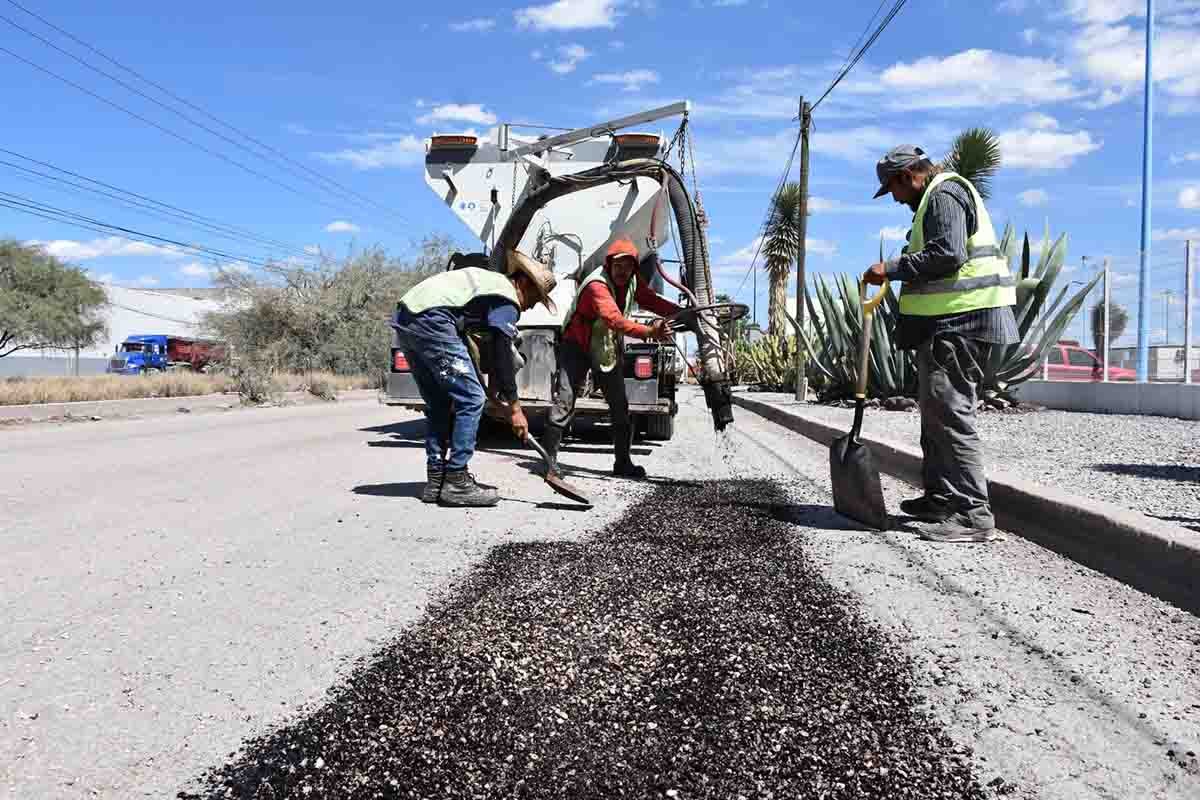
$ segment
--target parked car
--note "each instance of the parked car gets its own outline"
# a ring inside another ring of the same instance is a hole
[[[1077,341],[1062,340],[1047,350],[1046,376],[1053,381],[1102,381],[1103,362],[1095,353],[1080,346]],[[1127,368],[1117,367],[1109,364],[1108,377],[1110,381],[1136,381],[1136,372]]]

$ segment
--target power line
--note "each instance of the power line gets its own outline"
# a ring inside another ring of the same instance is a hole
[[[254,257],[230,253],[210,247],[181,241],[109,223],[75,212],[55,207],[21,195],[0,191],[0,204],[15,210],[97,231],[103,233],[119,233],[147,244],[166,246],[166,249],[179,248],[195,253],[205,254],[232,261],[241,261],[258,266],[266,267],[270,264]]]
[[[174,218],[196,227],[208,230],[224,238],[280,251],[301,257],[310,257],[303,250],[287,243],[259,235],[147,197],[49,164],[0,147],[0,154],[9,155],[86,182],[86,184],[54,175],[0,158],[0,165],[44,179],[42,183],[53,186],[58,183],[111,199],[160,218]]]
[[[278,180],[192,139],[160,124],[120,104],[106,98],[77,83],[11,51],[0,46],[0,52],[5,54],[76,89],[156,129],[207,153],[248,173],[282,188],[302,198],[314,201],[340,212],[344,210],[341,206],[336,206],[322,199],[314,198],[293,186]]]
[[[127,73],[183,105],[242,137],[285,163],[289,172],[327,191],[332,187],[340,193],[404,221],[409,221],[403,214],[387,207],[292,158],[281,151],[223,120],[105,53],[94,46],[13,0],[8,0],[9,4]],[[268,160],[261,154],[233,140],[91,64],[5,16],[0,15],[0,19],[86,67],[193,124],[263,160]],[[299,175],[298,170],[310,176]]]
[[[855,54],[853,58],[840,70],[826,90],[810,108],[814,111],[828,95],[832,92],[857,64],[899,12],[908,0],[897,0],[870,37]]]

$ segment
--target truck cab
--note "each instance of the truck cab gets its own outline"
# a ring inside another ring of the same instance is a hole
[[[114,353],[106,370],[109,374],[136,375],[165,371],[167,367],[167,337],[163,335],[131,335],[115,349]]]

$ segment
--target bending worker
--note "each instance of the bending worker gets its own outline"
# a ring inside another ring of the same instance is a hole
[[[402,297],[393,325],[398,334],[424,404],[426,423],[427,481],[421,497],[423,502],[454,506],[494,506],[499,500],[495,487],[477,483],[467,468],[473,454],[486,395],[462,336],[468,331],[490,332],[490,374],[504,418],[522,441],[528,435],[528,424],[517,397],[515,340],[520,313],[541,302],[554,314],[556,309],[549,295],[557,283],[553,274],[539,263],[511,249],[507,254],[508,276],[487,269],[471,267],[440,273],[420,282]]]
[[[922,531],[922,538],[944,542],[988,542],[1004,538],[995,530],[976,422],[976,408],[989,349],[1018,343],[1019,335],[1013,308],[1016,302],[1015,282],[999,249],[995,231],[981,195],[967,179],[934,165],[919,147],[904,144],[889,151],[875,166],[880,184],[876,199],[890,192],[895,201],[906,205],[915,212],[907,246],[899,258],[870,266],[863,279],[878,286],[886,278],[904,283],[899,301],[898,347],[917,351],[924,495],[901,503],[902,512],[935,525]]]
[[[664,319],[656,319],[648,326],[629,319],[635,303],[642,309],[660,315],[676,314],[681,308],[657,294],[638,280],[638,249],[629,239],[619,238],[610,245],[603,267],[594,271],[581,282],[572,307],[564,322],[564,333],[557,354],[557,372],[554,387],[554,399],[543,440],[552,470],[557,471],[557,454],[565,429],[572,422],[577,397],[590,370],[594,381],[602,390],[610,410],[615,456],[613,475],[620,477],[645,478],[645,470],[631,461],[632,428],[625,389],[623,361],[624,337],[669,341],[672,334]]]

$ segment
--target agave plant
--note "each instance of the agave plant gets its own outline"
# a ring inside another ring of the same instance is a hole
[[[1052,294],[1066,257],[1067,238],[1065,233],[1051,244],[1047,229],[1038,263],[1032,265],[1028,235],[1024,239],[1019,258],[1015,253],[1015,232],[1008,225],[999,246],[1018,282],[1015,311],[1021,342],[1005,347],[992,347],[984,367],[982,398],[991,405],[1002,406],[1015,402],[1011,390],[1037,373],[1049,347],[1057,342],[1098,281],[1099,275],[1068,298],[1069,284]],[[826,380],[820,397],[824,402],[852,395],[857,371],[857,346],[863,327],[859,285],[856,275],[839,275],[830,283],[823,278],[817,280],[806,298],[813,322],[813,332],[804,334],[804,343],[814,369]],[[899,317],[899,302],[889,285],[876,314],[871,347],[868,395],[872,397],[915,396],[917,391],[915,352],[898,350],[894,345]]]

